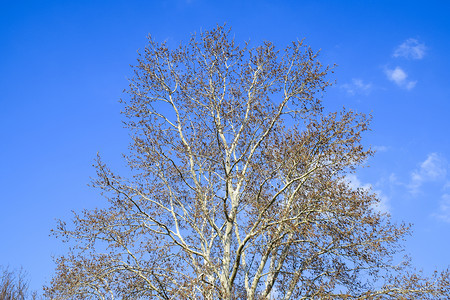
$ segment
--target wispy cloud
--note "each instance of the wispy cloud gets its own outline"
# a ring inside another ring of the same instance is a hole
[[[351,83],[342,84],[341,87],[343,89],[350,95],[353,96],[359,94],[364,95],[368,95],[370,92],[372,88],[372,84],[370,83],[365,83],[362,79],[358,79],[354,78]]]
[[[437,218],[443,221],[450,223],[450,194],[446,194],[448,193],[442,195],[439,207],[439,212],[433,215]]]
[[[423,183],[433,181],[441,181],[445,180],[447,172],[448,163],[443,157],[436,153],[430,153],[427,157],[427,159],[420,164],[420,169],[414,170],[411,174],[411,180],[408,186],[409,189],[412,194],[417,194],[420,190]]]
[[[450,189],[450,181],[447,181],[444,186],[444,190]]]
[[[381,213],[389,213],[390,211],[390,201],[388,197],[380,190],[376,189],[373,188],[372,184],[367,183],[363,184],[356,175],[352,174],[348,174],[345,179],[351,188],[356,189],[360,188],[366,190],[370,191],[376,194],[379,201],[379,202],[374,204],[372,207],[377,211]]]
[[[368,184],[362,184],[358,177],[354,174],[349,174],[345,176],[345,180],[352,189],[362,188],[365,189],[370,189],[372,185]]]
[[[393,56],[396,57],[403,57],[403,58],[419,60],[421,59],[425,56],[427,48],[424,43],[420,43],[418,40],[411,38],[405,41],[394,50]]]
[[[391,173],[389,177],[388,178],[388,182],[392,185],[403,185],[399,180],[396,174],[395,173]]]
[[[381,145],[377,145],[379,146],[373,146],[372,149],[377,152],[387,152],[389,148],[389,147]]]
[[[416,85],[417,81],[413,81],[407,80],[408,75],[407,74],[403,69],[397,66],[395,69],[387,69],[386,68],[385,73],[388,79],[393,82],[398,86],[404,88],[408,90],[412,89]]]
[[[388,197],[384,194],[383,194],[381,190],[378,190],[374,189],[373,192],[376,193],[378,198],[379,202],[372,206],[377,211],[381,213],[390,213],[390,201]]]

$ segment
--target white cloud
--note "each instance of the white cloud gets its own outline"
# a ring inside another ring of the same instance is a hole
[[[388,147],[386,146],[382,146],[383,145],[379,146],[373,146],[373,148],[372,149],[377,152],[384,152],[388,151]]]
[[[425,56],[426,52],[426,48],[425,44],[419,42],[418,40],[410,38],[405,41],[394,50],[393,56],[396,57],[403,57],[409,59],[414,59],[418,60],[423,58]]]
[[[416,170],[411,173],[411,181],[408,187],[411,193],[416,194],[418,193],[420,188],[424,182],[437,181],[441,181],[445,179],[447,172],[447,161],[443,157],[436,153],[430,153],[427,157],[427,159],[420,164],[420,169]]]
[[[365,189],[370,189],[372,185],[368,184],[363,185],[360,181],[358,177],[354,174],[349,174],[345,176],[345,180],[349,185],[352,189],[362,188]]]
[[[396,174],[395,173],[391,173],[388,179],[388,182],[392,185],[404,185],[404,184],[400,182]]]
[[[362,79],[358,79],[354,78],[351,83],[348,83],[341,85],[341,88],[345,89],[348,94],[352,96],[356,95],[357,94],[368,95],[370,92],[372,88],[372,84],[370,83],[364,83]]]
[[[387,69],[386,68],[385,73],[388,79],[393,82],[400,87],[405,88],[408,90],[412,89],[416,85],[417,81],[411,81],[407,80],[408,75],[407,74],[403,69],[397,66],[395,69]]]
[[[421,170],[424,175],[429,178],[433,180],[437,179],[444,178],[446,174],[446,162],[444,158],[440,156],[436,153],[430,153],[427,158],[421,165]]]
[[[433,215],[439,219],[450,223],[450,194],[443,194],[441,198],[440,204],[439,207],[439,212]]]
[[[450,189],[450,181],[447,181],[444,186],[443,189],[445,190]]]
[[[378,197],[379,201],[379,202],[374,205],[373,208],[377,211],[381,213],[389,213],[390,211],[390,209],[389,198],[385,195],[379,190],[374,190],[374,193],[376,193]]]
[[[418,81],[408,81],[406,84],[405,88],[408,90],[410,90],[415,87],[415,86],[417,82]]]
[[[388,70],[388,74],[390,79],[395,82],[395,83],[400,84],[406,80],[407,76],[407,74],[399,67],[397,67],[393,70]]]
[[[381,213],[389,213],[390,209],[389,198],[380,190],[373,189],[372,185],[367,183],[363,184],[361,182],[357,176],[353,174],[350,174],[346,176],[345,180],[349,185],[352,189],[356,189],[360,188],[365,190],[370,191],[376,194],[379,201],[379,202],[373,205],[372,208]]]

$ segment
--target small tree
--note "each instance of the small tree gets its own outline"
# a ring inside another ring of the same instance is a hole
[[[22,268],[18,271],[11,270],[7,267],[0,266],[0,300],[22,300],[29,299],[30,294],[29,291],[29,284],[26,273]],[[37,299],[37,293],[33,292],[31,295],[31,299]]]
[[[193,36],[188,43],[172,50],[151,40],[138,59],[125,102],[126,123],[132,134],[131,153],[126,158],[133,174],[128,179],[115,174],[98,158],[96,165],[98,177],[93,183],[106,194],[110,207],[75,214],[73,226],[69,228],[61,221],[56,234],[76,242],[68,255],[57,259],[57,273],[46,291],[51,298],[148,299],[385,299],[426,299],[449,295],[447,271],[426,280],[411,270],[407,262],[398,264],[394,257],[401,249],[399,243],[409,232],[408,226],[392,224],[389,215],[377,211],[377,195],[363,189],[352,189],[344,178],[374,153],[361,145],[361,134],[368,129],[370,117],[347,110],[325,114],[320,97],[329,83],[326,78],[329,68],[321,65],[315,53],[301,41],[294,42],[280,53],[269,41],[256,48],[236,44],[225,28],[220,27]]]

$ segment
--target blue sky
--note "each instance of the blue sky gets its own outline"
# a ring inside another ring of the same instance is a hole
[[[372,131],[365,135],[364,142],[379,151],[367,164],[371,167],[362,169],[349,178],[355,186],[372,187],[384,202],[380,209],[389,211],[395,220],[414,224],[414,235],[406,241],[407,252],[411,254],[415,266],[427,272],[450,265],[450,83],[450,4],[445,1],[225,1],[179,0],[155,1],[12,1],[0,0],[0,175],[1,195],[0,238],[0,265],[22,266],[29,272],[32,288],[37,289],[50,280],[54,267],[51,256],[64,253],[65,245],[49,236],[57,218],[70,219],[71,212],[102,205],[104,201],[96,191],[86,186],[95,172],[91,166],[98,151],[115,170],[125,169],[121,154],[127,152],[128,132],[122,128],[119,101],[137,56],[136,50],[144,48],[149,32],[157,41],[167,41],[171,47],[188,40],[190,33],[227,23],[238,41],[250,40],[254,46],[264,40],[271,40],[281,49],[294,39],[304,39],[315,50],[321,49],[321,59],[324,64],[338,64],[332,78],[338,81],[324,96],[324,103],[328,110],[337,110],[343,107],[373,114]]]

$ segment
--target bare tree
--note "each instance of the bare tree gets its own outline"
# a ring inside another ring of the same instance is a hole
[[[98,176],[93,185],[101,189],[109,202],[109,207],[76,214],[71,227],[60,221],[56,234],[74,242],[69,254],[58,259],[57,273],[46,291],[49,297],[57,299],[275,299],[429,299],[449,296],[449,276],[447,270],[428,279],[413,271],[407,261],[398,260],[402,240],[409,232],[409,226],[391,223],[389,215],[377,211],[377,196],[368,190],[351,188],[345,178],[374,153],[361,145],[361,134],[368,129],[370,117],[347,110],[326,114],[320,100],[326,87],[329,68],[321,65],[315,53],[301,41],[294,42],[283,51],[277,51],[272,43],[266,41],[259,47],[239,46],[230,36],[229,30],[219,27],[193,36],[188,43],[173,50],[152,40],[139,56],[129,88],[124,111],[132,137],[131,152],[126,158],[133,174],[125,178],[115,174],[98,158],[96,165]]]
[[[22,300],[29,299],[29,295],[33,299],[37,299],[37,294],[38,293],[34,292],[30,295],[29,288],[29,283],[27,279],[27,274],[22,268],[18,271],[11,270],[7,267],[0,267],[0,300]]]

